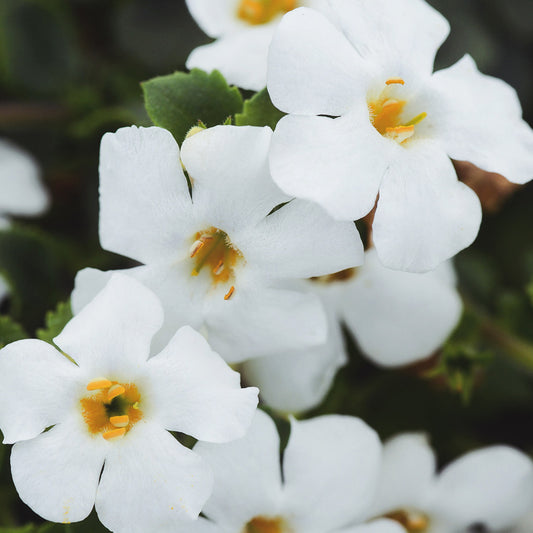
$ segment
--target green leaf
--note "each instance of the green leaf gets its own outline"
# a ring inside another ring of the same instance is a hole
[[[155,125],[165,128],[171,132],[179,144],[183,141],[189,129],[200,121],[209,126],[224,124],[229,117],[241,111],[243,107],[242,97],[237,87],[230,87],[220,72],[216,70],[209,74],[199,69],[193,69],[190,73],[176,72],[170,75],[157,77],[142,83],[146,110]]]
[[[284,116],[283,112],[279,110],[273,105],[268,92],[266,88],[244,102],[243,112],[235,115],[235,122],[237,126],[251,125],[254,126],[269,126],[273,129],[275,129],[277,122]]]
[[[22,326],[16,322],[9,316],[0,316],[0,348],[1,348],[9,343],[26,338],[28,337]]]
[[[67,323],[73,316],[70,303],[69,301],[65,302],[59,302],[55,310],[48,311],[46,314],[45,321],[46,327],[37,330],[36,334],[39,339],[47,342],[53,345],[53,340],[63,329]]]

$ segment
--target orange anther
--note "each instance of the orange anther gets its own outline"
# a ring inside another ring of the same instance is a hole
[[[108,388],[112,386],[112,382],[105,378],[99,378],[90,382],[86,387],[88,391],[91,391]]]
[[[218,275],[222,272],[224,268],[224,264],[223,260],[220,260],[217,264],[215,268],[213,270],[213,274]]]
[[[118,429],[111,430],[102,434],[103,438],[109,441],[117,440],[121,438],[125,435],[126,431],[126,428],[116,428]]]
[[[202,249],[205,244],[205,242],[201,240],[196,240],[191,247],[190,252],[190,257],[192,258]]]
[[[231,287],[227,293],[225,294],[224,299],[225,300],[229,300],[233,294],[235,290],[235,288],[236,287],[232,286]]]
[[[129,416],[127,415],[121,415],[119,416],[114,416],[109,419],[110,423],[114,426],[118,428],[124,428],[128,426],[129,422]]]
[[[403,79],[399,78],[390,78],[385,82],[387,86],[388,85],[395,84],[399,84],[404,85],[405,83]]]
[[[112,401],[114,398],[118,396],[123,394],[126,390],[124,386],[117,384],[115,385],[114,385],[108,390],[107,397],[108,402]]]

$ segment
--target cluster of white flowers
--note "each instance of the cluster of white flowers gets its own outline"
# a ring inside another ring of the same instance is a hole
[[[142,263],[119,273],[86,268],[78,274],[72,298],[74,317],[54,341],[59,350],[42,341],[24,340],[7,345],[0,353],[0,426],[6,443],[13,443],[11,462],[14,483],[23,501],[47,520],[66,522],[84,520],[94,505],[102,523],[114,532],[253,533],[433,533],[497,532],[518,525],[533,507],[533,463],[525,454],[504,445],[471,452],[437,474],[435,457],[424,436],[404,433],[382,445],[376,433],[359,419],[334,414],[300,422],[291,417],[290,438],[280,467],[280,440],[273,420],[256,408],[259,399],[279,413],[301,413],[320,404],[347,357],[341,326],[346,325],[367,358],[382,366],[400,366],[427,358],[442,345],[460,320],[462,304],[450,258],[474,241],[482,218],[476,193],[458,180],[451,159],[464,160],[523,184],[533,175],[533,132],[523,121],[515,92],[503,82],[480,74],[469,55],[448,69],[432,73],[434,56],[450,30],[445,19],[421,0],[186,0],[192,15],[215,42],[192,51],[187,66],[219,70],[233,83],[257,91],[267,85],[273,103],[287,114],[275,128],[223,125],[197,131],[179,145],[168,130],[128,127],[103,136],[100,157],[100,240],[103,248]],[[43,210],[47,198],[37,183],[35,167],[17,151],[0,143],[0,189],[15,193],[0,197],[0,214],[32,214]],[[354,222],[374,210],[366,253]],[[168,432],[186,433],[199,441],[190,451]],[[249,387],[241,388],[239,370]]]

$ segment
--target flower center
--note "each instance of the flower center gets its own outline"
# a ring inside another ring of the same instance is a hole
[[[100,434],[105,439],[109,441],[120,439],[142,418],[142,411],[138,408],[141,397],[137,387],[133,384],[123,384],[103,378],[99,378],[90,382],[87,386],[87,390],[94,393],[80,400],[83,417],[91,434],[95,435]]]
[[[284,14],[296,8],[297,6],[297,0],[241,0],[238,9],[238,17],[242,20],[252,25],[258,25],[267,23],[280,14]]]
[[[233,246],[227,234],[214,226],[204,231],[197,232],[194,237],[194,241],[190,249],[190,256],[194,263],[194,267],[191,273],[192,276],[198,276],[203,269],[209,271],[213,285],[234,281],[235,277],[234,270],[236,266],[239,262],[244,260],[241,252]],[[233,284],[223,298],[227,300],[231,297],[235,289]]]
[[[330,284],[328,283],[342,282],[347,281],[354,278],[357,274],[357,268],[349,268],[332,274],[320,276],[312,277],[308,279],[313,282],[323,283]]]
[[[259,516],[254,518],[249,522],[246,525],[242,533],[289,533],[289,531],[286,527],[282,518],[278,517],[272,518],[263,517]]]
[[[393,520],[401,524],[406,529],[408,533],[424,533],[428,531],[430,523],[429,518],[425,515],[419,512],[411,510],[397,510],[385,515],[385,518]]]
[[[423,112],[408,120],[403,117],[403,111],[407,101],[399,98],[394,98],[393,92],[395,87],[402,86],[406,83],[400,78],[392,78],[386,81],[386,86],[377,98],[368,101],[368,106],[370,119],[375,129],[383,136],[393,140],[400,144],[404,143],[415,134],[415,126],[427,117],[427,113]]]

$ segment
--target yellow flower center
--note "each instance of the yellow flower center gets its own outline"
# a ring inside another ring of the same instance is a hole
[[[245,527],[242,533],[290,533],[290,530],[286,526],[282,518],[278,517],[272,518],[263,517],[259,516],[251,520]]]
[[[252,25],[258,25],[267,23],[274,19],[278,15],[282,15],[296,8],[297,6],[297,0],[241,0],[239,5],[237,14],[240,19]]]
[[[143,414],[139,407],[141,396],[135,384],[123,384],[103,378],[98,378],[88,383],[87,388],[92,394],[80,400],[82,414],[89,432],[94,435],[100,435],[105,439],[110,441],[120,439],[141,419]]]
[[[426,533],[429,529],[430,522],[428,517],[425,515],[416,511],[410,510],[397,510],[385,515],[385,518],[393,520],[401,524],[406,529],[408,533]]]
[[[407,102],[399,98],[395,98],[393,94],[393,88],[405,84],[404,80],[400,78],[392,78],[386,81],[386,86],[377,98],[372,99],[368,101],[368,106],[370,119],[375,129],[383,136],[402,144],[412,137],[415,133],[415,126],[421,122],[428,115],[425,111],[406,121],[403,115],[404,108]]]
[[[227,284],[231,283],[235,278],[234,270],[238,263],[244,261],[242,254],[237,248],[233,246],[227,234],[214,226],[204,231],[197,232],[194,237],[190,250],[190,257],[194,262],[194,267],[191,273],[192,276],[198,276],[202,270],[208,271],[215,286],[220,283]],[[227,300],[233,295],[235,288],[232,284],[223,298]]]

